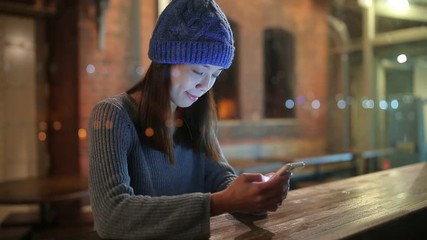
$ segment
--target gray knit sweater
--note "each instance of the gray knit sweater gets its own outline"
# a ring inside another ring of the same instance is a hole
[[[113,239],[191,239],[209,238],[210,233],[210,193],[226,188],[236,177],[232,168],[225,162],[218,163],[186,147],[179,145],[175,146],[176,165],[171,165],[165,154],[147,146],[141,146],[134,123],[137,112],[137,105],[129,95],[123,93],[98,103],[94,108],[89,123],[89,189],[91,205],[93,210],[96,230],[101,237]]]

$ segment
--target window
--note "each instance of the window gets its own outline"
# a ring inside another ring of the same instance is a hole
[[[225,70],[221,73],[214,86],[213,89],[215,95],[215,99],[217,106],[218,115],[221,120],[234,119],[240,119],[240,108],[238,98],[238,64],[239,66],[238,57],[238,38],[239,34],[237,25],[233,21],[229,20],[231,28],[233,32],[236,50],[233,62],[229,69]]]
[[[293,36],[288,32],[282,29],[267,29],[264,33],[265,64],[264,68],[265,74],[265,97],[264,101],[266,118],[292,118],[295,116],[294,111],[294,50],[295,49]]]

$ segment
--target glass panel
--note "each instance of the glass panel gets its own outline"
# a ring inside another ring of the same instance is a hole
[[[422,104],[427,97],[426,71],[427,67],[427,28],[426,2],[397,0],[393,1],[360,1],[335,1],[330,8],[330,13],[335,21],[335,27],[330,39],[331,53],[330,64],[330,85],[333,94],[329,94],[331,104],[336,104],[345,97],[346,101],[342,101],[341,108],[349,107],[351,116],[348,120],[349,134],[350,139],[340,132],[330,133],[329,144],[338,145],[348,139],[351,147],[366,146],[377,148],[395,148],[395,155],[380,160],[378,167],[383,168],[394,167],[425,160],[424,151],[426,145],[424,134],[425,124]],[[342,122],[346,120],[338,110],[334,110],[329,115],[329,123]],[[348,77],[348,97],[341,93],[347,90],[336,86],[344,86]],[[343,61],[348,55],[348,61]],[[343,124],[342,131],[346,132]]]

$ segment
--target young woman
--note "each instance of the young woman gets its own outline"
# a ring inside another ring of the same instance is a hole
[[[102,238],[125,239],[165,239],[169,238],[180,239],[209,238],[210,232],[210,217],[227,212],[257,212],[275,211],[286,195],[289,174],[283,176],[273,175],[269,181],[262,181],[262,174],[243,174],[237,177],[223,155],[215,134],[216,112],[211,89],[222,70],[230,67],[234,53],[234,46],[232,33],[227,20],[217,4],[212,0],[173,0],[160,16],[150,42],[149,56],[152,62],[143,80],[126,92],[103,100],[94,107],[89,125],[90,164],[89,169],[89,183],[90,197],[97,232]]]

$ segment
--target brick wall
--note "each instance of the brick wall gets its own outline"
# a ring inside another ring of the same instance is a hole
[[[297,134],[293,129],[289,138],[285,132],[281,140],[279,136],[277,141],[287,142],[294,146],[307,146],[312,140],[314,148],[324,148],[327,108],[322,107],[318,110],[311,109],[311,100],[318,99],[322,102],[326,102],[327,90],[327,27],[325,1],[298,0],[280,1],[269,0],[253,1],[249,4],[247,0],[218,0],[226,15],[238,24],[240,36],[239,87],[241,112],[243,122],[256,122],[259,126],[263,121],[263,100],[264,96],[263,85],[263,33],[261,29],[279,26],[294,34],[296,42],[296,95],[304,97],[306,104],[297,107],[296,127],[301,130]],[[147,57],[149,39],[156,20],[156,1],[151,0],[129,1],[110,0],[104,23],[98,21],[99,11],[92,0],[79,0],[78,13],[78,126],[82,134],[79,141],[79,161],[81,172],[87,174],[88,155],[87,140],[84,135],[91,109],[100,100],[108,96],[120,93],[128,88],[141,77],[140,72],[148,67],[149,61]],[[100,33],[99,29],[102,25],[106,27],[103,39],[105,43],[105,49],[99,49]],[[239,133],[240,138],[235,140],[251,141],[250,135],[245,139],[245,133]],[[229,148],[233,143],[226,143]],[[228,139],[219,139],[225,142]],[[257,142],[261,137],[257,136]]]
[[[243,125],[252,122],[257,126],[264,126],[268,129],[273,128],[276,133],[272,139],[271,134],[259,135],[255,139],[250,132],[257,128],[245,128],[240,124],[236,125],[232,131],[239,136],[233,139],[237,148],[244,146],[256,144],[260,147],[271,149],[266,154],[265,150],[262,155],[272,155],[313,151],[322,151],[326,147],[327,111],[328,49],[327,1],[298,0],[280,1],[268,0],[247,2],[243,0],[228,1],[224,0],[217,0],[228,17],[238,24],[240,36],[239,82],[240,102]],[[264,91],[263,54],[263,28],[279,27],[293,34],[295,39],[295,71],[296,77],[295,96],[305,101],[296,107],[296,121],[285,120],[279,125],[281,130],[277,131],[277,126],[271,128],[270,121],[262,120]],[[219,138],[228,152],[231,158],[238,158],[239,154],[234,155],[233,144],[230,138]],[[320,100],[321,106],[317,111],[311,107],[312,100]],[[231,131],[229,126],[221,128],[226,131]],[[265,147],[268,145],[277,145],[277,148]],[[241,131],[248,131],[245,136]],[[288,148],[283,146],[293,146]],[[310,150],[307,146],[311,146]]]
[[[104,21],[99,20],[100,11],[94,3],[94,1],[86,0],[80,0],[79,37],[79,113],[80,117],[79,124],[80,129],[84,132],[87,128],[88,121],[91,110],[96,103],[106,97],[121,93],[141,79],[143,72],[147,69],[149,62],[147,58],[149,33],[150,35],[156,19],[154,1],[143,0],[139,1],[126,1],[112,0],[104,13],[105,17]],[[87,174],[88,156],[88,149],[86,137],[81,137],[80,142],[80,164],[83,174]],[[105,48],[101,50],[99,42],[105,40]],[[101,27],[106,27],[102,36]]]

